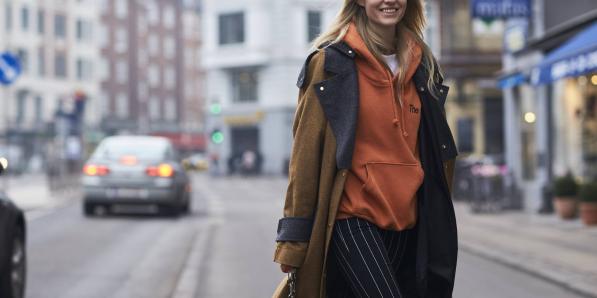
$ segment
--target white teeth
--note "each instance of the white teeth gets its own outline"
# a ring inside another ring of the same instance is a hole
[[[397,9],[382,9],[382,11],[388,13],[392,13],[397,11]]]

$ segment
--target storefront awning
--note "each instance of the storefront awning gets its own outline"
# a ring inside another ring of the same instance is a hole
[[[498,87],[501,89],[506,89],[515,87],[521,84],[529,82],[528,81],[528,76],[522,73],[516,73],[501,77],[498,82]]]
[[[549,53],[539,65],[532,70],[531,81],[534,85],[547,84],[566,77],[574,77],[597,71],[597,20],[591,25],[583,31],[582,31],[558,48]]]

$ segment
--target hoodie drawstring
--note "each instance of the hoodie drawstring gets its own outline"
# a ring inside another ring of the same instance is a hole
[[[394,83],[390,75],[390,80],[392,83],[392,100],[393,112],[394,116],[393,121],[394,126],[400,126],[401,132],[402,133],[404,137],[408,137],[409,134],[407,132],[405,127],[405,123],[407,123],[403,120],[405,119],[404,112],[404,104],[401,100],[401,114],[400,116],[403,121],[403,125],[400,125],[400,121],[398,118],[397,105],[396,100],[400,100],[404,97],[403,94],[403,88],[400,89],[400,97],[396,98],[395,93],[395,88]]]

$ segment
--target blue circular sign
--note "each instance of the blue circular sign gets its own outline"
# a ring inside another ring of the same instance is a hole
[[[12,84],[21,73],[21,68],[19,60],[16,56],[8,52],[5,52],[0,55],[0,83],[4,85],[8,85]]]

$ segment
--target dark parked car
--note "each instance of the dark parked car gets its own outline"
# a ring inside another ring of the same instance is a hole
[[[20,298],[24,297],[26,280],[26,251],[25,247],[26,241],[26,224],[23,212],[13,202],[9,200],[4,191],[0,191],[0,297],[5,298]],[[6,167],[6,159],[0,160],[0,174]]]
[[[190,212],[190,185],[188,177],[171,142],[167,138],[150,136],[115,136],[104,139],[83,167],[84,174],[82,180],[84,195],[83,211],[85,215],[102,214],[109,212],[142,212],[176,214]]]

